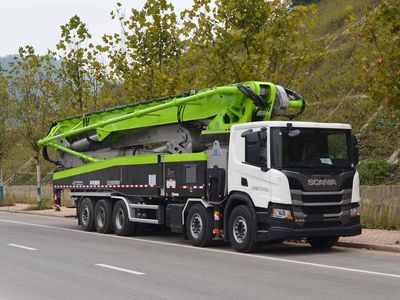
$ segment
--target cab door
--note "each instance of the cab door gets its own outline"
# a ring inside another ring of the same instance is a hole
[[[245,193],[249,195],[253,201],[254,205],[258,207],[267,208],[269,203],[270,195],[270,176],[268,171],[270,167],[269,142],[269,128],[263,128],[261,129],[251,129],[243,131],[241,134],[237,132],[235,146],[231,148],[230,153],[229,185],[234,189]]]

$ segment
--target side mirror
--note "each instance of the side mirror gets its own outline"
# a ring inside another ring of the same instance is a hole
[[[355,135],[352,135],[351,137],[353,149],[354,160],[354,164],[357,165],[358,165],[359,161],[359,154],[358,141]]]

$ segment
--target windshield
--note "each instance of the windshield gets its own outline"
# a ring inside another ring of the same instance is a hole
[[[328,170],[339,169],[349,169],[354,168],[354,163],[350,130],[336,129],[295,128],[294,129],[284,128],[271,128],[272,144],[272,164],[273,168],[282,169],[324,169]]]

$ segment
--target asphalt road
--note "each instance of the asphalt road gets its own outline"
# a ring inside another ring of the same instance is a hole
[[[235,252],[227,245],[222,244],[211,248],[194,248],[179,235],[159,233],[137,237],[121,237],[82,232],[75,219],[65,219],[18,214],[0,213],[0,299],[154,299],[339,299],[398,299],[400,294],[400,254],[336,247],[328,252],[315,251],[306,245],[283,245],[266,247],[256,254],[242,254]]]

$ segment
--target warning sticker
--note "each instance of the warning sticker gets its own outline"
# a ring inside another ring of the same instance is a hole
[[[156,174],[149,174],[148,177],[148,185],[151,186],[156,186]]]
[[[166,180],[166,188],[176,188],[176,180],[174,179],[170,179]]]

